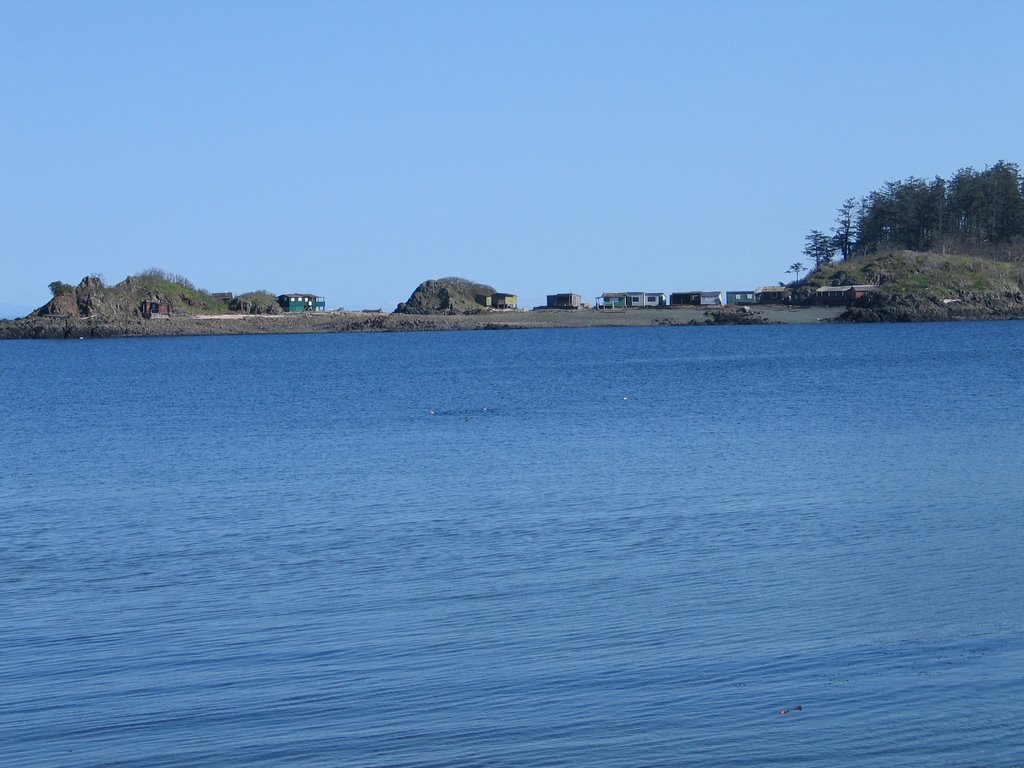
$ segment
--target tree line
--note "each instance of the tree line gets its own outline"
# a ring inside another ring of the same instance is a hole
[[[840,207],[830,233],[813,229],[805,238],[804,255],[813,261],[816,268],[825,263],[873,253],[881,250],[948,251],[965,251],[1001,260],[1024,261],[1024,184],[1018,164],[1001,161],[981,172],[969,167],[957,171],[949,180],[938,176],[929,181],[913,177],[900,181],[890,182],[860,199],[848,198]]]

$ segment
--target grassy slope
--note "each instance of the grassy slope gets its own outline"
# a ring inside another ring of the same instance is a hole
[[[195,288],[187,280],[150,272],[133,276],[131,280],[123,282],[109,290],[114,291],[123,291],[129,294],[129,298],[140,302],[146,294],[153,293],[170,301],[175,311],[191,314],[212,314],[227,312],[227,303],[214,297],[207,291]]]
[[[1017,294],[1024,290],[1024,264],[1001,262],[979,257],[905,251],[881,253],[823,266],[805,279],[801,286],[801,293],[812,292],[819,287],[834,284],[877,284],[882,294],[910,294],[925,298],[954,298],[968,293],[1003,294]]]
[[[108,319],[139,317],[141,302],[147,298],[157,298],[170,304],[172,313],[178,315],[221,314],[230,312],[229,303],[214,297],[210,292],[197,288],[185,277],[169,274],[157,269],[150,269],[111,286],[104,284],[101,278],[87,277],[77,286],[60,283],[53,283],[54,299],[36,312],[41,315],[103,317]],[[276,298],[262,290],[243,295],[254,305],[276,305]]]

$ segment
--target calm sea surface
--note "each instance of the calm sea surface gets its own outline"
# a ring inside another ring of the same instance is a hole
[[[1024,766],[1024,323],[616,329],[0,343],[0,766],[431,766]]]

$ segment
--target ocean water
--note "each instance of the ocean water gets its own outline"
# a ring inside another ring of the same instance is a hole
[[[0,766],[431,766],[1024,766],[1024,435],[1024,324],[995,322],[927,325],[602,329],[365,335],[281,336],[2,343],[0,353]]]

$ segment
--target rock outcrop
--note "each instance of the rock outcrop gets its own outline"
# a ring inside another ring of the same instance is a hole
[[[58,282],[50,285],[54,297],[30,315],[37,317],[81,318],[102,317],[136,318],[141,317],[141,302],[150,292],[134,278],[130,277],[114,288],[108,288],[100,277],[94,275],[83,278],[77,287]],[[161,296],[151,295],[152,300],[163,300]]]
[[[141,319],[144,315],[143,302],[156,302],[170,306],[191,306],[194,302],[188,291],[177,295],[165,285],[156,284],[144,275],[134,275],[113,286],[107,286],[100,276],[87,276],[76,286],[58,282],[51,284],[52,299],[28,317],[78,319],[101,318],[114,323]]]
[[[399,304],[394,312],[401,314],[466,314],[480,312],[485,308],[478,301],[476,296],[492,296],[496,290],[489,285],[476,283],[462,278],[449,277],[433,280],[427,280],[418,286],[407,301]]]
[[[234,312],[257,315],[262,314],[279,314],[284,311],[274,296],[264,292],[253,292],[234,297],[229,303],[229,309]]]
[[[1024,319],[1024,294],[1018,291],[992,292],[957,291],[943,298],[910,294],[879,291],[863,296],[834,321],[839,322],[925,322],[967,320]]]

